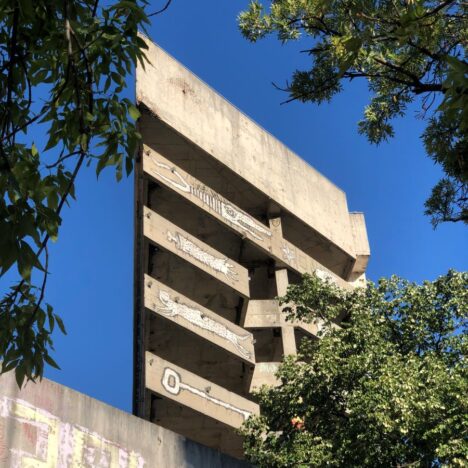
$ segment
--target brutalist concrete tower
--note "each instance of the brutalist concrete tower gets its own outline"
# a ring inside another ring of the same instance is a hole
[[[363,284],[369,249],[363,214],[348,212],[346,197],[343,192],[157,46],[148,41],[150,65],[137,69],[137,99],[142,115],[139,125],[143,140],[136,172],[134,413],[205,445],[242,458],[242,442],[235,430],[251,415],[259,411],[250,393],[263,383],[275,384],[274,373],[283,355],[296,353],[296,346],[303,336],[315,337],[321,323],[306,324],[285,322],[275,297],[286,292],[288,284],[298,282],[302,273],[314,273],[347,289]]]

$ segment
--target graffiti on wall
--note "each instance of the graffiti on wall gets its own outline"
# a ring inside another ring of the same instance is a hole
[[[161,179],[171,186],[185,193],[192,195],[202,202],[205,206],[214,211],[229,223],[259,241],[263,241],[265,237],[272,237],[271,231],[241,210],[227,201],[215,192],[200,184],[194,185],[189,183],[175,168],[156,160],[147,150],[147,154],[153,162],[159,169],[152,171],[157,178]]]
[[[287,261],[290,265],[296,258],[296,254],[295,253],[288,244],[283,244],[282,249],[281,247],[282,252],[283,256],[282,254],[283,259]]]
[[[246,410],[241,409],[229,403],[223,401],[210,395],[206,392],[183,382],[179,373],[167,366],[164,371],[161,383],[164,389],[170,394],[177,395],[183,390],[187,391],[214,404],[225,408],[226,409],[239,414],[246,420],[253,414]]]
[[[23,440],[35,441],[35,448],[34,453],[26,451],[22,448],[10,448],[7,458],[3,456],[3,461],[9,458],[11,468],[110,468],[141,468],[145,467],[145,461],[141,455],[134,451],[125,448],[80,425],[63,422],[56,416],[23,400],[4,397],[0,397],[0,419],[6,427],[17,427],[23,437],[15,436],[11,428],[8,443]]]
[[[250,359],[253,355],[240,343],[248,339],[252,340],[252,335],[248,334],[243,336],[237,334],[227,328],[223,323],[219,322],[204,314],[199,310],[173,300],[167,291],[159,290],[159,299],[163,306],[157,306],[154,308],[164,315],[172,317],[179,316],[186,320],[193,325],[200,328],[208,331],[220,337],[229,342],[244,356]]]
[[[226,257],[222,258],[216,257],[208,252],[207,252],[179,232],[175,232],[167,231],[167,239],[174,244],[176,248],[205,265],[211,268],[215,271],[224,275],[231,281],[238,281],[237,277],[237,273],[234,269],[234,265],[230,264]]]

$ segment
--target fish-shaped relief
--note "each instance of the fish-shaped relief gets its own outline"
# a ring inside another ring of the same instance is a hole
[[[168,291],[159,290],[159,299],[164,307],[156,306],[157,310],[164,315],[171,317],[179,316],[186,320],[193,325],[210,332],[220,337],[229,342],[246,358],[252,359],[252,354],[240,343],[251,338],[250,333],[243,336],[237,334],[230,330],[223,324],[204,314],[199,310],[173,300]]]

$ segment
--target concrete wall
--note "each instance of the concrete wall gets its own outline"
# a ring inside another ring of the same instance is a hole
[[[275,138],[250,119],[151,41],[147,40],[148,48],[147,55],[150,61],[145,68],[137,67],[136,73],[137,81],[136,97],[138,102],[148,107],[154,115],[258,189],[319,233],[352,258],[356,257],[345,193]]]
[[[193,442],[170,431],[121,411],[63,386],[45,379],[38,384],[28,383],[21,391],[17,388],[13,373],[0,376],[0,468],[40,467],[47,468],[87,467],[100,468],[189,468],[246,468],[250,465]]]

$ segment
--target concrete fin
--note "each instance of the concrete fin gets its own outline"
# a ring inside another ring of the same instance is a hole
[[[285,239],[280,232],[269,228],[177,166],[156,151],[144,145],[143,154],[143,170],[151,177],[177,193],[200,208],[235,232],[255,245],[274,259],[300,274],[307,273],[311,274],[316,273],[327,278],[344,289],[352,289],[353,285],[340,277]]]
[[[143,214],[143,223],[144,235],[150,240],[165,249],[177,255],[235,290],[245,297],[249,297],[249,282],[248,271],[243,267],[233,260],[228,258],[216,250],[172,223],[147,207],[144,207]]]
[[[255,363],[254,340],[252,334],[230,321],[225,319],[214,312],[200,305],[156,280],[149,275],[145,275],[144,303],[146,308],[172,322],[177,324],[235,355],[240,359],[249,363]]]
[[[259,414],[259,408],[257,404],[223,388],[209,381],[158,357],[150,352],[146,352],[146,385],[148,389],[160,395],[197,411],[234,428],[239,428],[250,416]]]

